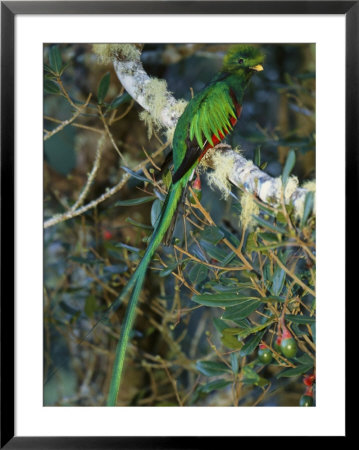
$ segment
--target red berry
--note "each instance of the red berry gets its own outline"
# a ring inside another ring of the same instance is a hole
[[[112,232],[108,230],[104,230],[103,233],[103,239],[106,240],[111,240],[113,238],[113,234]]]
[[[275,339],[274,344],[273,346],[277,353],[281,353],[281,347],[280,347],[282,339],[280,336],[277,336],[276,341]]]
[[[290,338],[292,338],[292,336],[288,329],[287,328],[283,326],[283,330],[282,337],[281,335],[282,340]]]
[[[202,196],[201,183],[200,177],[197,173],[197,176],[192,185],[193,191],[196,196],[200,202]],[[191,192],[189,199],[192,204],[193,204],[197,203],[196,202],[194,197]]]
[[[200,192],[201,188],[201,182],[200,177],[197,173],[197,176],[194,182],[193,183],[193,189],[195,190],[199,190]]]
[[[304,384],[309,387],[310,386],[312,386],[315,380],[315,375],[313,374],[308,374],[304,376],[303,381]]]
[[[305,391],[304,395],[311,396],[313,397],[313,387],[311,386],[309,387],[307,387]]]

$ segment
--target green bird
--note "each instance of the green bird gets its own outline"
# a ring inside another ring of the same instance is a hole
[[[173,170],[172,183],[170,187],[153,233],[145,253],[135,272],[129,280],[118,300],[131,293],[120,335],[120,339],[117,348],[107,405],[112,406],[116,404],[129,336],[134,322],[137,303],[144,282],[147,269],[157,248],[161,243],[171,223],[185,188],[192,176],[195,169],[208,149],[216,146],[233,128],[241,115],[244,92],[254,72],[262,71],[264,56],[259,48],[246,45],[236,45],[231,47],[224,59],[221,70],[205,88],[191,99],[178,121],[174,134],[173,143]]]

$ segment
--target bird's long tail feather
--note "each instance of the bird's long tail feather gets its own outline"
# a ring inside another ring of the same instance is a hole
[[[123,325],[122,323],[120,338],[117,346],[115,359],[109,393],[107,403],[108,406],[115,406],[117,399],[125,357],[129,337],[135,317],[136,308],[138,300],[144,281],[147,269],[154,254],[161,242],[171,222],[171,220],[175,212],[183,190],[182,183],[179,182],[171,186],[163,206],[162,211],[145,253],[140,263],[125,288],[126,295],[133,288],[127,307]]]

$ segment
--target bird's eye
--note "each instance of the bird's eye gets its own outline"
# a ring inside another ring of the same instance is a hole
[[[243,58],[239,58],[238,60],[238,64],[243,64],[244,61]]]

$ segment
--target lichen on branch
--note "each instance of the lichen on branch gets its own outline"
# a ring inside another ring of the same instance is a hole
[[[107,62],[112,59],[115,71],[121,83],[128,93],[150,114],[151,121],[150,128],[156,128],[163,127],[170,130],[175,128],[178,119],[183,112],[187,103],[183,100],[176,100],[168,90],[166,81],[150,77],[144,70],[140,57],[140,49],[134,44],[96,44],[94,50],[102,61]],[[149,117],[147,114],[145,122],[149,123]]]

